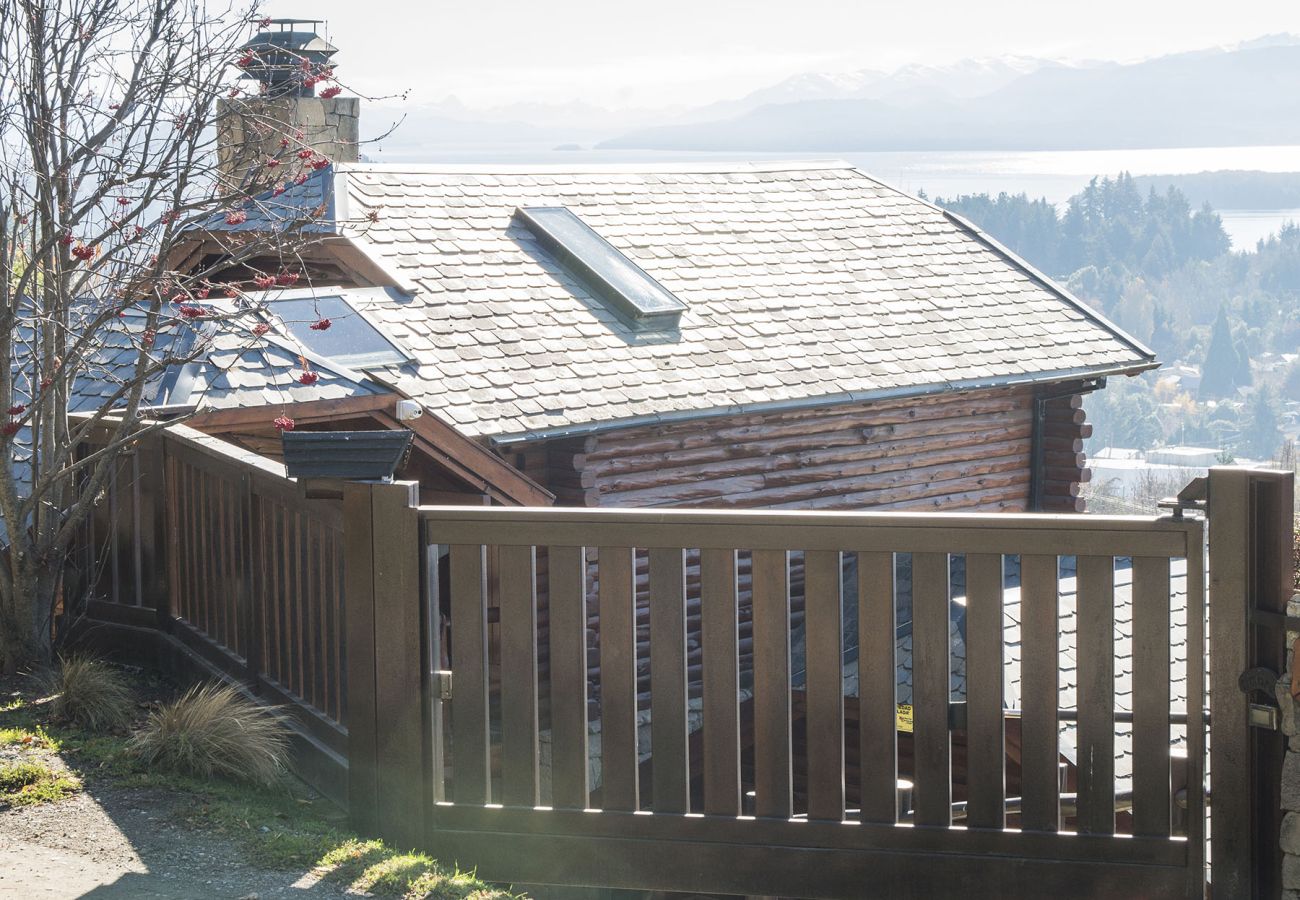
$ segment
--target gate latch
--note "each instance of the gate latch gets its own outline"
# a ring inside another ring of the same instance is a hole
[[[1277,732],[1280,728],[1281,711],[1272,698],[1274,687],[1278,678],[1277,674],[1264,667],[1256,667],[1243,672],[1239,678],[1239,687],[1244,693],[1251,695],[1258,693],[1263,695],[1265,702],[1256,702],[1253,696],[1248,705],[1248,725]]]
[[[450,670],[438,670],[434,672],[436,683],[436,688],[441,700],[448,701],[452,699],[453,672]]]
[[[1158,508],[1169,510],[1174,519],[1182,519],[1186,511],[1206,511],[1208,507],[1208,477],[1199,477],[1194,479],[1180,491],[1176,497],[1165,498],[1158,501]]]

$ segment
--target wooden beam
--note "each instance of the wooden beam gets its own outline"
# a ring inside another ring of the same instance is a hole
[[[343,398],[295,402],[283,405],[286,414],[298,422],[318,421],[393,409],[399,397],[395,394],[369,394]],[[202,431],[216,432],[250,424],[266,425],[268,404],[206,411],[189,418],[185,423]],[[281,404],[274,404],[277,409],[281,408]]]
[[[415,435],[417,448],[436,463],[472,488],[487,493],[507,505],[550,506],[554,501],[554,495],[476,441],[429,413],[406,422],[396,419],[395,405],[400,396],[396,392],[323,400],[305,401],[283,405],[284,413],[300,423],[314,423],[367,415],[383,427],[391,429],[409,428]],[[268,405],[207,411],[187,420],[191,426],[210,433],[219,434],[253,425],[266,426]]]
[[[410,428],[416,435],[415,443],[431,457],[462,479],[511,504],[526,506],[551,506],[554,501],[554,495],[485,447],[429,413],[407,422],[400,422],[389,412],[381,412],[375,415],[376,420],[392,428]]]

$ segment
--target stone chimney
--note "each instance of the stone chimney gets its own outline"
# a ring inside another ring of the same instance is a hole
[[[244,45],[240,64],[255,85],[250,98],[218,102],[218,163],[223,174],[240,179],[251,167],[262,166],[267,158],[282,153],[281,137],[289,137],[293,147],[306,146],[334,162],[353,162],[358,159],[359,137],[359,98],[315,95],[318,84],[329,94],[332,81],[321,77],[333,72],[329,59],[338,51],[316,32],[321,20],[271,19],[266,28]]]

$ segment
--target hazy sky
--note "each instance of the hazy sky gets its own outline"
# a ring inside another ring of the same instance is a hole
[[[1300,33],[1300,3],[1295,0],[904,0],[640,0],[425,0],[268,0],[271,15],[327,18],[343,80],[361,90],[387,92],[409,89],[411,102],[437,101],[453,94],[472,107],[522,101],[564,102],[582,100],[612,107],[692,105],[740,95],[799,72],[891,68],[910,63],[938,64],[966,57],[1014,54],[1073,59],[1134,59],[1240,41],[1279,31]]]

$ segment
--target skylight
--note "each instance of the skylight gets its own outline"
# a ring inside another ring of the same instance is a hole
[[[369,319],[359,312],[343,296],[327,295],[313,298],[309,296],[272,300],[269,305],[272,312],[281,319],[293,337],[314,354],[327,358],[349,368],[362,369],[400,365],[410,360],[409,354],[381,332]],[[330,328],[322,330],[310,327],[322,319],[330,319]]]
[[[551,254],[605,303],[637,327],[673,328],[687,306],[603,238],[571,211],[563,207],[516,208],[515,215]]]

